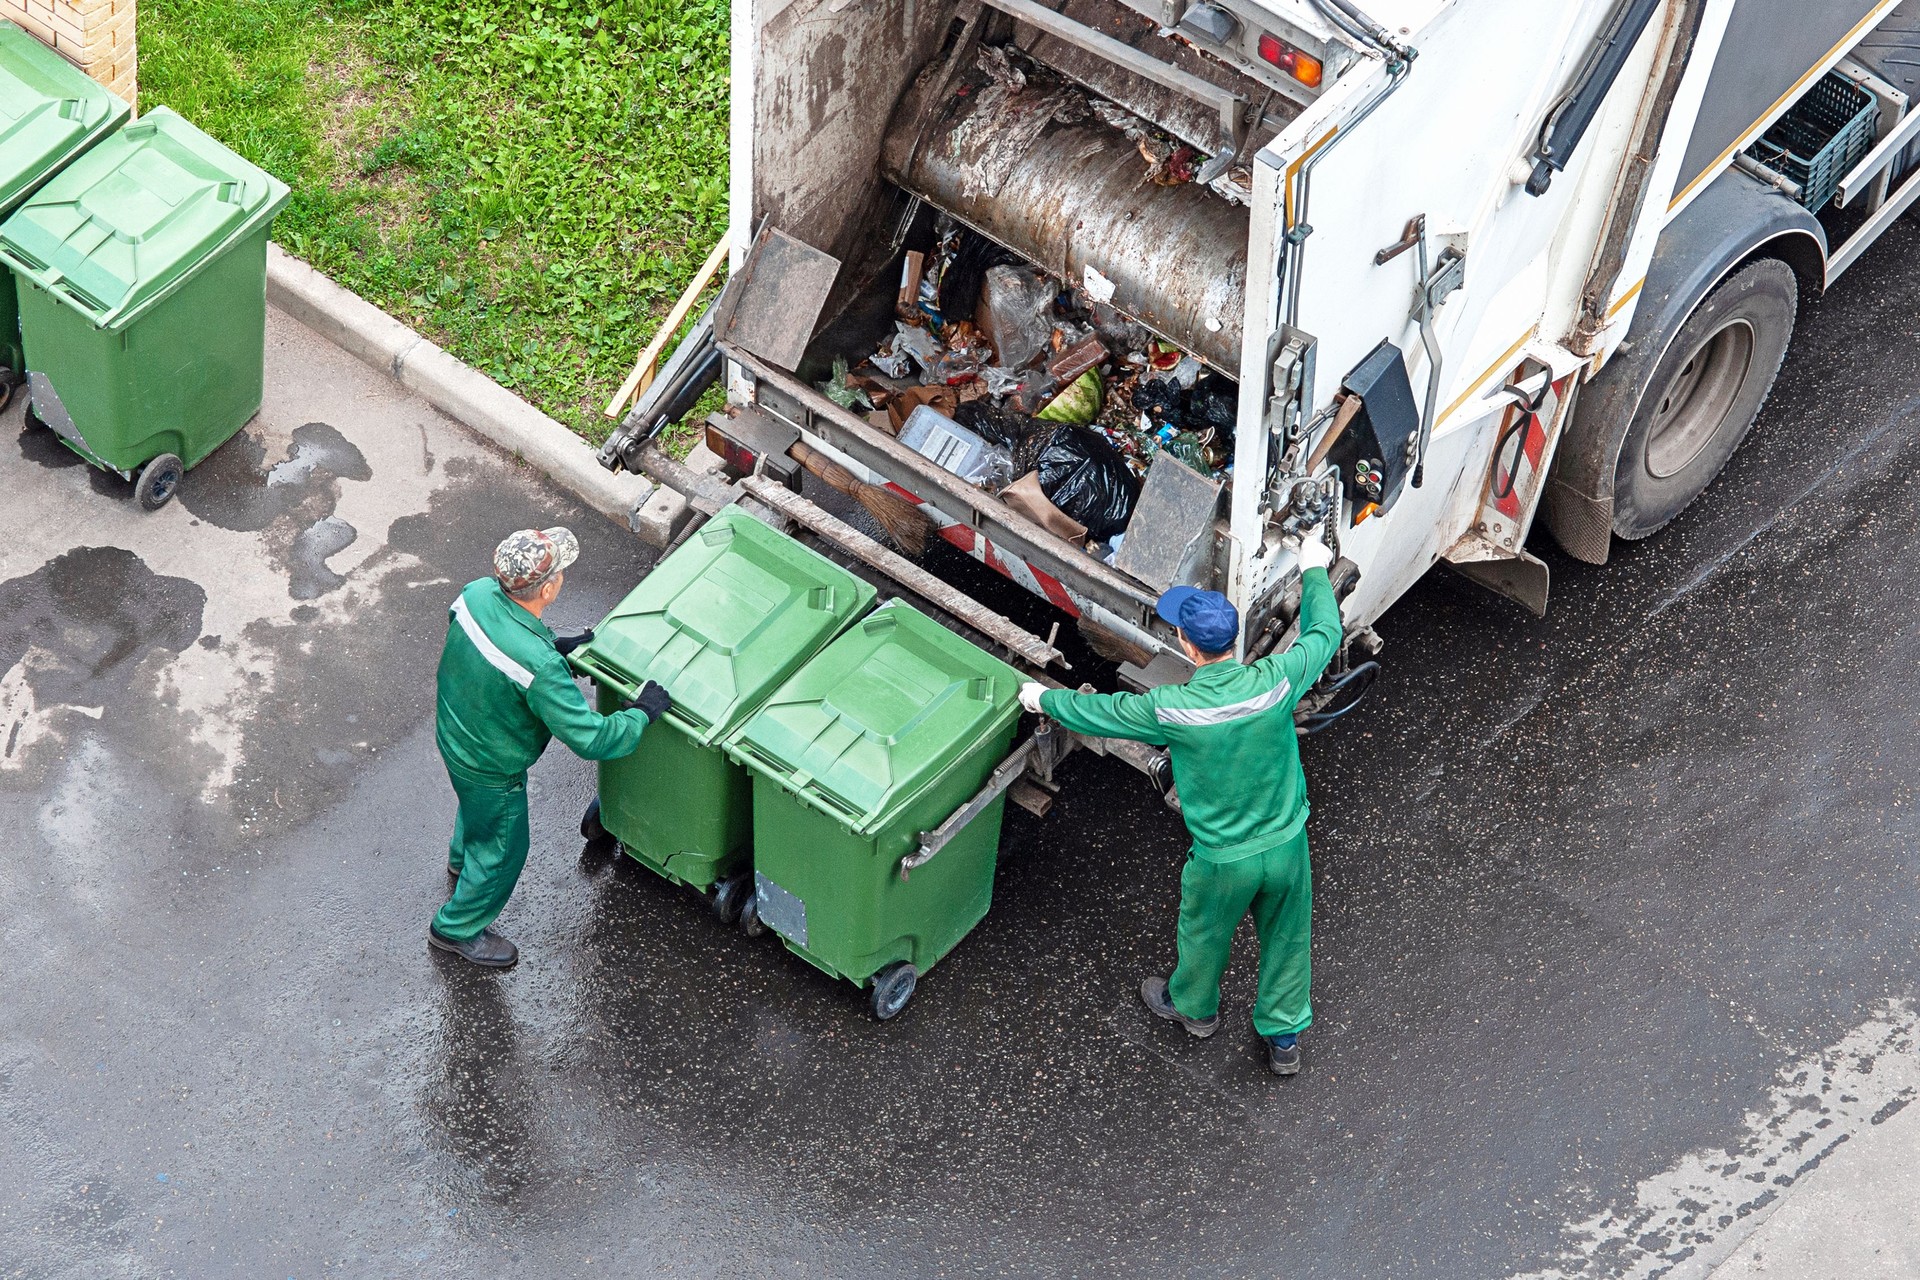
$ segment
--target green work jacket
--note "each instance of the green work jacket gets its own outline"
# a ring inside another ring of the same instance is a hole
[[[470,582],[450,608],[450,625],[437,672],[436,744],[449,768],[476,783],[508,786],[525,773],[555,736],[583,759],[615,759],[635,751],[647,722],[644,711],[629,708],[604,717],[587,704],[565,659],[556,651],[554,634],[534,615],[510,599],[494,578]]]
[[[1296,836],[1306,821],[1308,805],[1293,716],[1296,702],[1319,679],[1343,635],[1339,609],[1325,569],[1312,569],[1303,574],[1299,637],[1288,650],[1249,665],[1228,659],[1200,667],[1186,683],[1164,685],[1143,694],[1090,694],[1054,689],[1041,696],[1043,712],[1063,727],[1084,735],[1129,739],[1170,748],[1172,771],[1196,857],[1222,863],[1261,853]]]

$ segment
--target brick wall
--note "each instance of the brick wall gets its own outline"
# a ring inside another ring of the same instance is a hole
[[[137,89],[136,0],[0,0],[0,18],[11,19],[68,58],[71,62],[131,104],[135,102]]]

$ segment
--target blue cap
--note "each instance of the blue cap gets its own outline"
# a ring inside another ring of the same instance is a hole
[[[1237,610],[1223,594],[1187,586],[1174,586],[1160,597],[1156,606],[1157,615],[1163,620],[1180,628],[1190,642],[1204,653],[1221,653],[1232,649],[1239,634],[1240,622]]]

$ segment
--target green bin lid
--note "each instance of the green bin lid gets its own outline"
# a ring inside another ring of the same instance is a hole
[[[594,641],[575,654],[576,667],[597,678],[634,688],[651,678],[661,684],[675,701],[670,717],[700,743],[712,743],[729,732],[773,690],[874,601],[875,589],[843,568],[742,511],[724,509],[654,569],[596,628]]]
[[[129,106],[16,24],[0,21],[0,215],[10,211],[91,142],[123,121],[129,113]]]
[[[48,183],[0,226],[0,253],[19,271],[104,328],[129,321],[139,309],[165,295],[229,242],[278,212],[290,195],[287,187],[165,107],[149,112],[94,147]]]
[[[876,610],[829,646],[776,693],[737,733],[730,744],[736,755],[863,833],[879,830],[908,802],[1018,714],[1017,692],[1021,677],[1010,667],[909,606],[894,601]]]

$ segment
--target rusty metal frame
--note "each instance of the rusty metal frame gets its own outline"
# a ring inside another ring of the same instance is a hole
[[[940,510],[971,525],[1012,554],[1042,567],[1078,597],[1083,597],[1115,619],[1135,629],[1156,649],[1166,647],[1149,629],[1156,597],[1111,567],[1083,553],[1000,502],[996,497],[963,481],[826,398],[792,374],[777,369],[746,351],[721,343],[727,356],[795,407],[798,417],[756,395],[757,406],[816,436],[872,472],[911,487],[916,496],[936,503]]]
[[[1119,40],[1032,0],[984,0],[988,5],[1038,30],[1108,60],[1128,72],[1158,84],[1207,107],[1218,115],[1225,150],[1234,162],[1245,163],[1251,100],[1226,88],[1142,52]]]
[[[843,551],[893,579],[1039,669],[1065,662],[1059,650],[884,546],[777,482],[761,476],[748,476],[740,486],[759,501]]]

